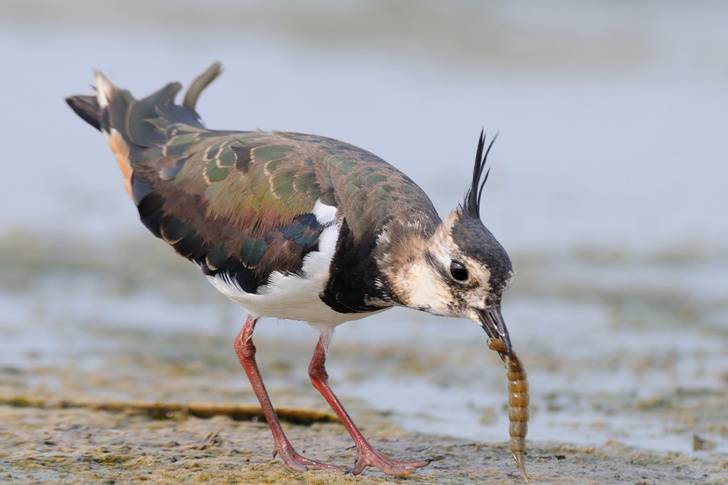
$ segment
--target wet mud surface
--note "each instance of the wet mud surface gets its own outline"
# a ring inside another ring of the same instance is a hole
[[[195,483],[523,483],[508,446],[506,373],[495,353],[487,350],[485,336],[464,324],[430,320],[414,312],[386,312],[383,317],[337,330],[328,363],[332,386],[364,433],[379,450],[398,459],[433,459],[429,465],[404,478],[391,478],[370,467],[361,476],[317,471],[294,473],[272,455],[273,439],[231,345],[243,318],[239,309],[220,298],[187,265],[152,245],[120,245],[113,255],[92,255],[90,250],[56,247],[52,254],[33,240],[19,239],[3,242],[0,331],[0,483]],[[531,386],[531,414],[525,464],[533,483],[728,484],[726,381],[723,320],[725,302],[720,295],[673,298],[663,290],[617,292],[608,285],[584,285],[583,268],[575,268],[554,287],[538,279],[554,272],[519,261],[527,276],[513,290],[519,305],[508,309],[516,347],[528,373]],[[317,337],[314,331],[303,324],[263,322],[255,334],[259,365],[275,406],[282,411],[283,425],[298,452],[318,460],[351,468],[355,458],[353,442],[309,381],[306,369]],[[572,325],[568,334],[543,334],[549,316],[541,303],[534,318],[529,307],[540,301],[563,302],[555,313],[564,326]],[[594,302],[608,308],[612,319],[604,325],[598,312],[583,308]],[[682,334],[683,325],[697,319],[706,323],[702,332]],[[618,260],[598,262],[609,271],[622,263]],[[670,263],[694,268],[703,263]]]
[[[188,340],[178,336],[175,348],[181,361],[152,351],[161,342],[150,339],[128,349],[130,355],[110,354],[92,370],[70,364],[26,369],[7,367],[0,369],[0,481],[12,483],[180,483],[523,483],[508,447],[506,427],[500,441],[479,441],[406,431],[398,425],[398,416],[378,410],[359,400],[347,400],[347,407],[369,440],[386,455],[402,459],[433,459],[432,463],[404,478],[391,478],[370,467],[360,476],[322,471],[294,472],[272,456],[273,442],[267,425],[256,412],[256,402],[233,355],[223,363],[215,358],[215,347],[228,348],[220,339],[188,336]],[[724,454],[705,452],[701,458],[680,453],[637,450],[615,441],[597,447],[572,445],[555,441],[529,441],[526,464],[532,483],[632,483],[637,484],[728,483],[728,459]],[[271,386],[271,396],[280,409],[284,427],[297,450],[308,457],[350,468],[354,464],[355,448],[344,428],[332,416],[325,403],[305,381],[305,364],[302,375],[275,357],[261,357],[261,368]],[[261,349],[276,346],[293,361],[306,362],[306,346],[262,339]],[[355,365],[362,357],[349,348],[351,362]],[[395,353],[383,362],[398,367]],[[138,400],[155,395],[158,401]]]
[[[482,443],[404,432],[382,417],[370,416],[362,420],[364,430],[379,449],[390,456],[412,459],[434,459],[430,465],[403,479],[387,477],[370,468],[360,476],[320,471],[292,472],[279,460],[271,458],[272,442],[266,422],[237,421],[222,416],[209,419],[186,417],[155,419],[143,414],[82,409],[44,409],[3,405],[0,409],[2,447],[0,451],[0,480],[19,483],[126,483],[143,481],[153,483],[205,482],[220,483],[522,483],[506,445],[502,443]],[[632,483],[637,484],[728,483],[728,464],[725,459],[697,459],[678,454],[641,452],[616,445],[597,448],[575,447],[557,443],[531,443],[526,460],[532,483]],[[300,452],[323,461],[351,467],[355,452],[342,425],[316,423],[308,426],[286,425],[286,431]]]

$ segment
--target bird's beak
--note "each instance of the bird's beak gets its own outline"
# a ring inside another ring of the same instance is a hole
[[[478,324],[482,327],[490,338],[502,340],[506,349],[505,355],[506,353],[509,358],[511,354],[511,344],[508,331],[502,317],[500,305],[495,306],[495,307],[487,309],[475,309],[479,318]],[[503,352],[500,357],[504,357]]]

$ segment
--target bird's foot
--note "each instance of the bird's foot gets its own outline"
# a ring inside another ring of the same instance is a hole
[[[346,468],[335,465],[328,464],[304,457],[298,453],[292,448],[288,448],[281,451],[278,450],[274,451],[274,458],[276,454],[280,455],[281,459],[291,468],[297,471],[307,471],[309,467],[317,469],[334,471],[345,472]]]
[[[351,472],[352,474],[358,475],[368,466],[378,467],[383,473],[394,476],[406,476],[412,473],[415,468],[423,467],[429,464],[431,460],[415,461],[403,461],[397,460],[387,457],[370,446],[364,446],[359,451],[357,460]]]

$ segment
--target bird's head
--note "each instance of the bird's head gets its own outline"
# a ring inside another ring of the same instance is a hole
[[[486,158],[492,144],[485,149],[485,137],[481,134],[477,152],[472,182],[463,201],[430,235],[407,237],[403,244],[395,245],[395,254],[391,254],[398,264],[391,265],[387,278],[394,293],[404,306],[438,315],[471,319],[480,325],[490,338],[503,340],[508,356],[511,351],[509,335],[501,314],[500,306],[503,293],[511,283],[514,275],[512,264],[505,250],[481,221],[479,207],[483,187],[487,177],[485,170]]]

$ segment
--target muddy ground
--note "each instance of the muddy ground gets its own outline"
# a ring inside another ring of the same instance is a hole
[[[43,248],[36,240],[17,238],[0,244],[0,483],[179,483],[523,483],[508,448],[505,370],[486,348],[483,334],[452,322],[435,322],[414,312],[388,314],[371,333],[337,335],[328,361],[333,386],[365,435],[384,453],[400,459],[433,459],[429,465],[404,478],[390,478],[371,468],[359,476],[317,471],[294,473],[272,456],[273,440],[231,346],[242,320],[241,311],[217,296],[187,263],[167,256],[158,246],[121,244],[110,257],[86,248]],[[590,275],[635,266],[633,260],[559,263],[556,258],[547,258],[562,267],[574,267],[593,284],[565,279],[559,286],[538,279],[556,273],[520,260],[525,275],[513,290],[515,304],[509,314],[531,382],[531,431],[525,463],[533,483],[728,484],[726,382],[724,298],[672,297],[665,289],[613,288]],[[356,453],[351,440],[310,383],[306,371],[316,332],[294,333],[301,325],[266,322],[255,332],[259,364],[275,406],[285,412],[284,427],[298,452],[322,461],[351,467]],[[655,262],[673,274],[699,274],[703,266],[714,272],[715,261]],[[477,438],[451,438],[447,432],[416,432],[424,426],[434,424],[430,429],[456,429],[459,416]],[[565,302],[552,310],[556,323],[571,324],[569,333],[543,333],[549,322],[544,301]],[[610,320],[600,324],[600,312],[582,312],[586,304],[605,309]],[[577,439],[601,446],[576,446]],[[477,437],[492,428],[494,437]],[[705,322],[697,332],[694,321]],[[529,301],[537,312],[528,314]]]
[[[369,467],[361,476],[320,471],[294,472],[272,456],[273,443],[266,423],[261,419],[251,392],[244,384],[244,374],[233,366],[218,366],[193,360],[189,363],[142,355],[145,346],[140,343],[140,353],[127,356],[114,355],[91,371],[71,364],[25,369],[6,367],[0,370],[0,482],[17,483],[201,483],[523,483],[504,438],[502,442],[482,442],[407,432],[398,427],[396,418],[356,401],[346,404],[365,434],[384,454],[403,459],[433,459],[432,463],[404,478],[390,478]],[[644,452],[613,442],[601,447],[579,447],[557,442],[530,442],[526,462],[532,483],[553,483],[708,484],[728,483],[728,460],[721,453],[698,458],[676,453]],[[280,403],[286,431],[298,451],[313,458],[347,467],[353,464],[355,453],[352,441],[313,390],[304,390],[305,383],[287,379],[285,387],[275,382],[292,371],[268,359],[260,359],[263,372],[271,375],[273,401]],[[161,398],[159,402],[141,401],[137,397],[147,395],[152,387]],[[203,354],[213,342],[187,342]],[[238,391],[225,391],[227,381],[238,382]],[[216,402],[193,402],[210,395]],[[294,345],[286,352],[297,357]]]
[[[406,478],[389,478],[370,468],[360,476],[320,471],[292,472],[279,460],[271,458],[272,442],[266,422],[236,421],[223,416],[206,419],[184,416],[160,420],[138,413],[98,411],[90,409],[49,409],[4,405],[0,409],[2,447],[0,451],[0,480],[8,482],[45,483],[124,483],[144,481],[154,483],[202,482],[225,483],[522,483],[509,452],[504,443],[481,443],[403,432],[384,417],[369,416],[361,421],[365,431],[382,451],[396,457],[434,460],[431,464]],[[635,484],[728,483],[728,459],[701,460],[677,454],[659,454],[635,451],[617,445],[598,448],[580,448],[557,443],[531,443],[527,458],[527,467],[533,483],[631,483]],[[321,460],[346,466],[353,463],[354,451],[342,425],[316,423],[309,425],[286,425],[287,432],[300,451]]]

